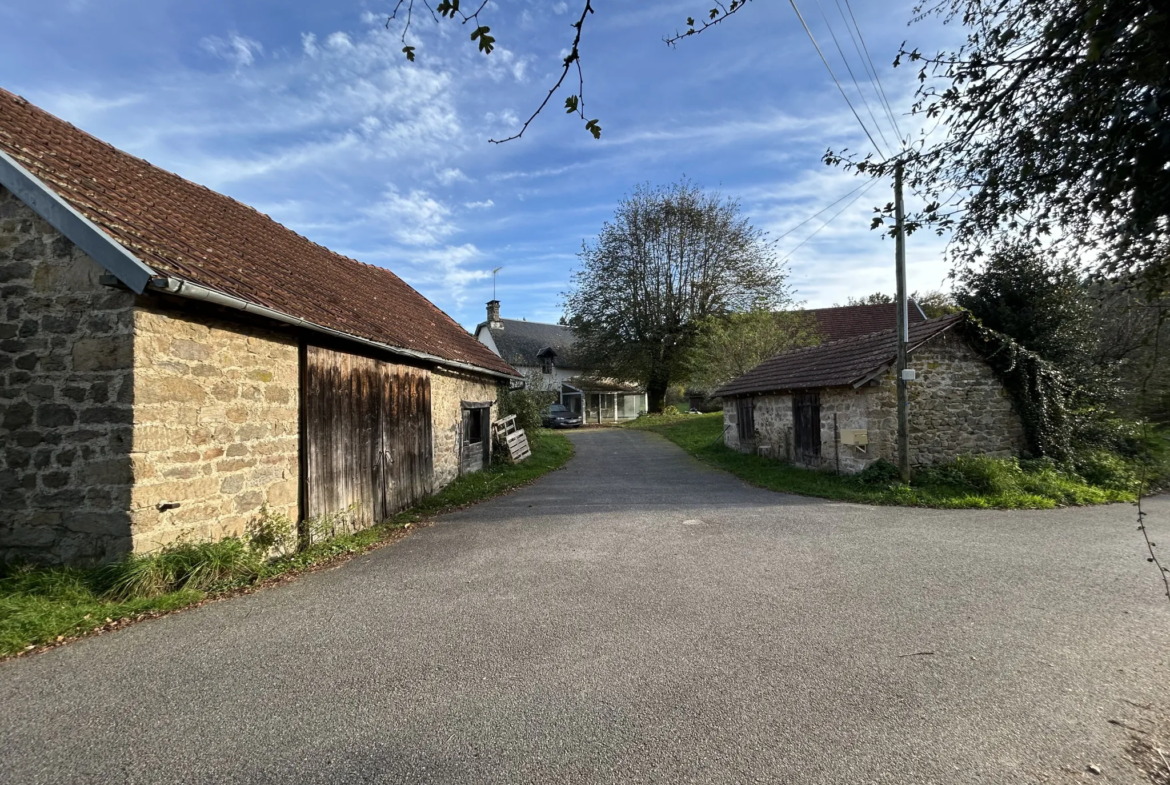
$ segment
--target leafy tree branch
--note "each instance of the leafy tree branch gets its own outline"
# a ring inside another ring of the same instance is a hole
[[[585,123],[585,130],[598,140],[602,130],[598,119],[587,119],[585,112],[583,71],[581,66],[580,45],[585,21],[594,11],[590,0],[585,0],[578,19],[570,25],[575,30],[568,54],[563,59],[561,72],[543,100],[514,134],[500,139],[488,139],[492,144],[500,144],[521,138],[531,124],[547,106],[552,98],[561,88],[570,72],[575,68],[578,76],[578,88],[576,93],[567,97],[564,104],[566,113],[578,115]],[[488,0],[484,0],[469,14],[462,10],[460,0],[441,0],[433,8],[428,0],[419,0],[429,13],[435,23],[440,24],[443,19],[457,20],[464,25],[475,23],[470,38],[484,55],[490,55],[495,48],[496,38],[491,35],[491,27],[481,22],[480,16],[488,4]],[[416,0],[398,0],[385,25],[388,30],[397,22],[403,23],[400,38],[403,45],[402,51],[407,60],[413,63],[416,59],[416,47],[407,43],[407,35],[412,25]]]

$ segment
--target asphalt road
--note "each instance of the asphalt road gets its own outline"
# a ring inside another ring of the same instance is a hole
[[[727,783],[1138,782],[1122,758],[1123,730],[1107,721],[1133,718],[1137,704],[1170,704],[1170,602],[1161,601],[1128,506],[1037,512],[945,512],[835,504],[760,491],[698,464],[658,436],[609,429],[573,434],[578,453],[568,467],[515,494],[448,516],[392,546],[296,582],[0,665],[0,778],[4,783],[95,782]],[[1170,502],[1154,501],[1150,525],[1170,529]]]

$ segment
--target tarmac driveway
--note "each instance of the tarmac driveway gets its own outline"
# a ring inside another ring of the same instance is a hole
[[[1107,721],[1133,722],[1140,706],[1170,704],[1170,604],[1161,598],[1128,506],[1041,512],[945,512],[835,504],[759,491],[695,462],[660,437],[606,429],[574,433],[578,454],[567,468],[522,491],[452,515],[388,548],[289,584],[0,665],[0,780],[7,782],[418,782],[439,783],[662,782],[1136,782],[1121,754],[1126,731]],[[1149,524],[1170,534],[1170,502],[1154,501]]]

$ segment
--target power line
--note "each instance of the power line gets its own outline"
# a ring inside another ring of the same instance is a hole
[[[795,253],[800,248],[807,243],[829,224],[838,217],[879,181],[874,179],[864,186],[864,188],[858,193],[836,213],[823,223],[804,240],[792,249],[780,262],[782,264],[790,259]]]
[[[897,135],[900,148],[903,143],[897,123],[889,103],[885,99],[877,79],[876,70],[873,66],[872,61],[867,61],[867,56],[863,53],[858,40],[862,34],[854,18],[852,27],[849,20],[846,16],[840,0],[835,0],[839,13],[872,87],[880,106],[884,109],[886,118],[891,122],[891,126]],[[854,28],[857,28],[857,36],[854,35]]]
[[[856,19],[849,0],[845,0],[846,7],[853,21],[866,56],[869,62],[883,99],[888,109],[891,113],[895,128],[901,139],[902,135],[895,118],[887,96],[881,83],[867,46]]]
[[[857,186],[820,210],[807,218],[777,237],[774,241],[778,242],[798,229],[830,209],[834,206],[855,193],[859,190],[866,187],[868,183],[864,182]]]
[[[820,1],[816,0],[818,8],[849,74],[868,113],[874,123],[879,135],[886,146],[892,148],[885,136],[880,123],[872,110],[844,52]]]
[[[881,149],[849,99],[840,82],[837,78],[796,4],[795,0],[790,0],[790,4],[793,8],[798,18],[814,46],[823,63],[827,69],[852,112],[876,150],[885,158],[886,156]]]

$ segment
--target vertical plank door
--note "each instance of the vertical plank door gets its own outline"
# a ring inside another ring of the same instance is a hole
[[[813,467],[819,466],[821,454],[821,433],[819,392],[806,392],[793,394],[794,441],[794,459],[797,464]]]
[[[311,345],[304,352],[303,384],[304,406],[303,437],[304,461],[302,478],[306,519],[334,514],[353,507],[355,525],[359,528],[377,524],[432,492],[432,458],[430,380],[428,371]]]

